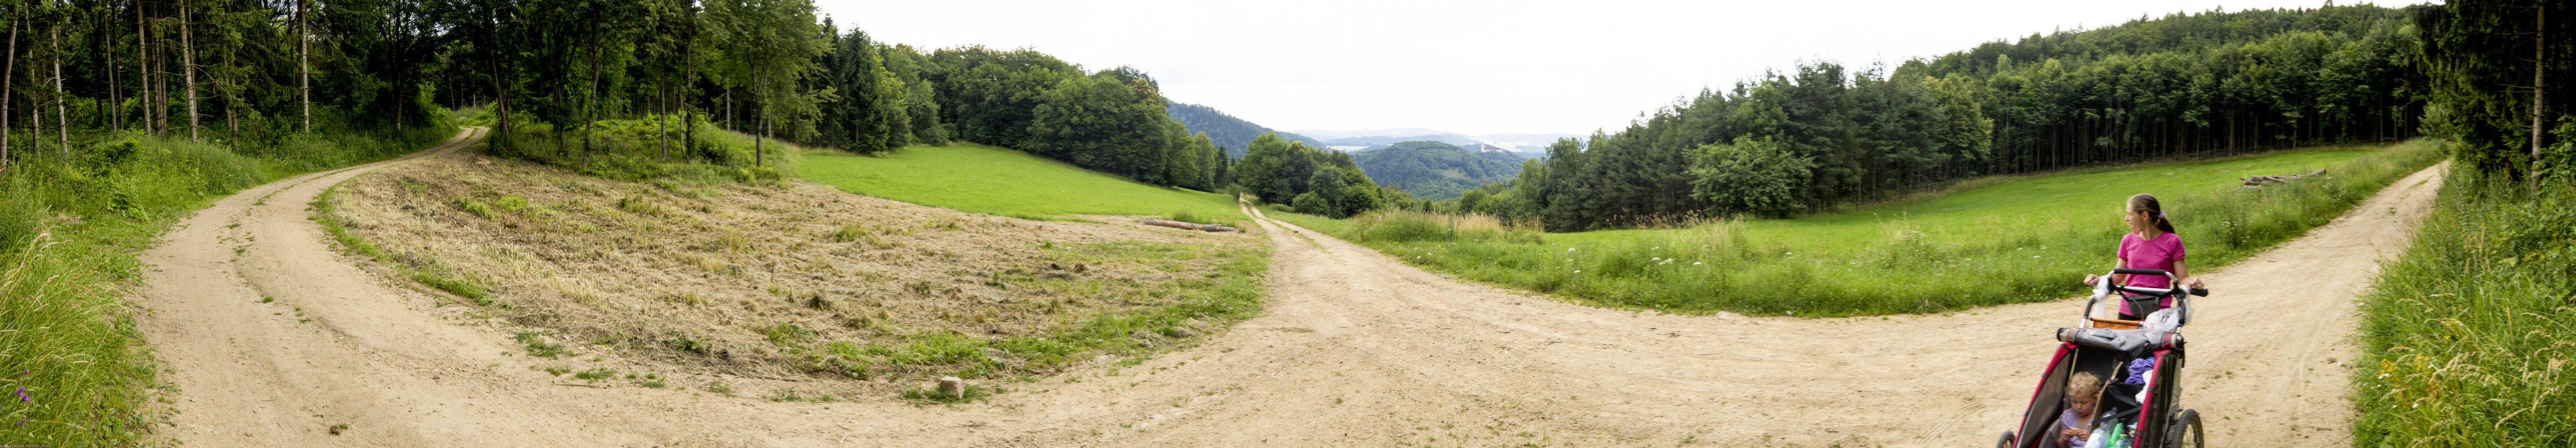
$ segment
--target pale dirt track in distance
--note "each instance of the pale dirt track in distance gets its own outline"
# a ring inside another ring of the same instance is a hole
[[[1670,446],[1686,441],[1709,446],[1986,446],[2016,419],[2052,346],[2051,329],[2074,324],[2076,301],[2010,305],[1939,315],[1827,319],[1657,315],[1584,307],[1425,273],[1367,249],[1266,218],[1256,219],[1277,249],[1263,314],[1187,348],[1129,366],[1096,361],[1065,374],[1012,385],[989,404],[918,407],[884,396],[833,403],[765,401],[768,392],[827,382],[726,378],[738,391],[568,387],[521,355],[504,328],[460,324],[459,310],[351,264],[370,262],[336,253],[306,207],[323,188],[398,160],[284,180],[238,193],[190,217],[142,258],[152,265],[134,303],[146,309],[137,319],[176,390],[167,435],[196,446],[1365,446],[1421,445]],[[2428,210],[2445,164],[2406,177],[2330,225],[2250,260],[2205,275],[2217,296],[2197,302],[2184,404],[2206,416],[2211,446],[2344,446],[2351,412],[2344,398],[2355,298]],[[478,129],[419,157],[447,157],[481,137]]]

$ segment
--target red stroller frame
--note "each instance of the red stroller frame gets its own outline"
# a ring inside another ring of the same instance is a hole
[[[1995,445],[1999,448],[2062,448],[2057,430],[2068,380],[2080,372],[2092,372],[2106,383],[2096,401],[2096,426],[2113,421],[2129,430],[2128,447],[2139,448],[2203,447],[2202,423],[2196,410],[2179,408],[2179,400],[2186,349],[2179,330],[2188,321],[2190,312],[2189,295],[2207,296],[2207,290],[2185,290],[2168,271],[2139,269],[2116,269],[2112,274],[2163,275],[2174,280],[2172,289],[2142,288],[2115,285],[2106,274],[2087,303],[2082,327],[2058,329],[2057,338],[2061,340],[2015,430],[2003,432]],[[2175,299],[2175,308],[2153,312],[2139,322],[2092,317],[2096,304],[2125,292],[2144,296],[2150,303],[2167,298]],[[2126,384],[2128,365],[2135,359],[2152,360],[2152,367],[2143,373],[2143,384]]]

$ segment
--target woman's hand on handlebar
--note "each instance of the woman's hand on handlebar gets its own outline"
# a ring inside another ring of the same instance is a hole
[[[2087,274],[2083,282],[2089,286],[2096,286],[2103,278],[2101,275]]]
[[[2185,279],[2184,284],[2190,289],[2207,289],[2201,278],[2197,276],[2194,276],[2189,278]]]

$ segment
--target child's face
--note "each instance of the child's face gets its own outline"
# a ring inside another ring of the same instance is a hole
[[[2093,413],[2098,397],[2092,394],[2076,394],[2070,392],[2070,396],[2068,400],[2070,408],[2076,411],[2077,414],[2088,416]]]

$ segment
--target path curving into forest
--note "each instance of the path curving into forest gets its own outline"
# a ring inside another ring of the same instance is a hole
[[[998,386],[1012,390],[985,404],[919,407],[880,396],[849,402],[770,402],[769,391],[829,387],[829,382],[724,377],[737,391],[565,386],[518,350],[507,332],[460,312],[334,252],[305,205],[328,186],[409,158],[273,182],[229,197],[185,220],[143,258],[153,265],[138,292],[139,324],[175,387],[166,434],[195,446],[1410,446],[1671,446],[1685,442],[1731,446],[1984,446],[2015,420],[2053,344],[2050,330],[2074,324],[2076,301],[2009,305],[1943,315],[1818,319],[1656,315],[1585,307],[1427,273],[1356,245],[1251,213],[1276,248],[1264,313],[1190,347],[1132,364],[1093,362],[1065,374]],[[2347,446],[2350,410],[2344,398],[2356,298],[2429,210],[2445,163],[2408,176],[2328,226],[2205,277],[2219,295],[2198,302],[2185,404],[2204,413],[2213,446]],[[472,129],[447,144],[411,157],[457,157],[483,133]]]

